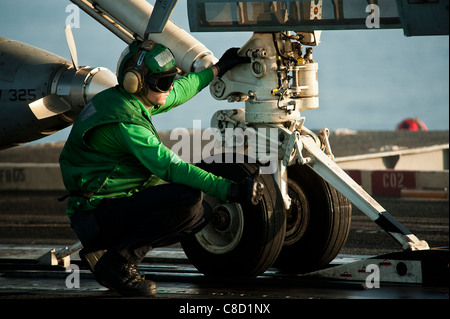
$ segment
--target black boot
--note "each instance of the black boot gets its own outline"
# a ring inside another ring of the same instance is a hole
[[[82,248],[79,252],[80,259],[82,260],[93,274],[97,282],[101,285],[111,289],[111,287],[108,287],[106,283],[100,281],[97,277],[94,271],[95,267],[97,263],[106,252],[106,250],[91,250],[87,248]]]
[[[94,272],[94,268],[99,259],[101,258],[106,251],[107,250],[91,250],[86,248],[82,248],[79,252],[80,259],[84,262],[91,272]]]
[[[114,251],[108,250],[103,256],[95,265],[94,272],[97,280],[103,282],[107,287],[112,289],[125,296],[150,296],[155,295],[157,291],[156,284],[149,280],[145,280],[144,276],[140,274],[137,265],[131,263]]]

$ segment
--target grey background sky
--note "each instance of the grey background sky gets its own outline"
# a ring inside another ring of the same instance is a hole
[[[449,36],[405,37],[402,30],[371,30],[353,31],[326,31],[322,33],[321,44],[314,48],[314,60],[319,63],[319,109],[301,113],[306,117],[306,126],[312,129],[327,127],[331,129],[346,128],[357,130],[394,130],[397,124],[406,117],[419,117],[432,130],[449,130]],[[67,0],[0,0],[0,35],[36,46],[71,60],[64,33],[65,22],[68,15],[66,8],[71,2]],[[115,72],[117,60],[126,45],[120,40],[81,10],[80,19],[80,28],[73,30],[80,65],[103,66]],[[193,120],[201,120],[203,129],[209,127],[212,114],[220,109],[243,107],[243,103],[230,103],[214,100],[207,88],[192,100],[173,111],[153,117],[157,130],[170,130],[177,127],[192,128]],[[219,58],[228,47],[242,46],[252,34],[247,32],[193,33],[194,37],[201,41]],[[179,0],[171,19],[183,28],[189,31],[186,1]],[[65,140],[70,128],[40,141]],[[151,5],[156,1],[150,0]]]

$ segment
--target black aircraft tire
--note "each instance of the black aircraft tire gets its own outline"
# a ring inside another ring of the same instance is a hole
[[[320,269],[329,264],[342,249],[347,239],[351,222],[351,203],[307,166],[297,164],[288,168],[288,175],[289,179],[288,186],[292,204],[291,209],[297,210],[293,213],[299,217],[291,216],[292,212],[286,212],[287,220],[286,240],[283,248],[274,266],[283,272],[292,273],[304,273]]]
[[[209,224],[195,235],[187,237],[181,241],[184,251],[192,264],[202,273],[208,276],[242,276],[250,277],[257,276],[263,273],[275,262],[284,243],[285,229],[285,211],[280,192],[271,175],[261,175],[260,179],[264,186],[264,192],[262,200],[256,205],[249,204],[243,205],[232,203],[226,203],[204,194],[204,200],[216,211]],[[238,181],[251,174],[257,169],[258,165],[245,163],[229,164],[214,163],[208,164],[202,163],[197,165],[208,171],[231,180]],[[239,230],[229,231],[234,228]]]

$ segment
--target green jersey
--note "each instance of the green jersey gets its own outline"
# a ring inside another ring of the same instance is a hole
[[[173,87],[164,105],[151,107],[148,111],[137,98],[119,87],[110,88],[96,95],[81,112],[75,122],[59,159],[64,185],[73,195],[69,198],[67,213],[69,217],[76,211],[91,210],[98,206],[103,198],[114,198],[130,196],[142,189],[160,184],[164,181],[184,184],[200,190],[212,196],[225,200],[227,191],[231,181],[214,175],[184,161],[162,144],[151,120],[152,115],[165,112],[187,101],[209,84],[213,77],[211,68],[198,73],[191,73],[175,81]],[[82,196],[83,193],[88,193],[93,196]]]

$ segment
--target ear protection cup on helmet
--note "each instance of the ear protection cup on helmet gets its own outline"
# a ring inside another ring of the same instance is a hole
[[[124,51],[119,59],[117,70],[119,84],[130,94],[137,94],[146,95],[147,88],[146,81],[148,74],[151,73],[160,74],[160,76],[154,75],[158,78],[166,72],[175,68],[175,61],[172,52],[166,47],[151,40],[147,40],[143,42],[135,41]],[[163,85],[164,80],[161,80]]]
[[[141,73],[138,69],[134,68],[130,68],[126,70],[125,70],[124,74],[123,83],[123,88],[129,93],[133,94],[140,91],[143,87],[143,78]]]

